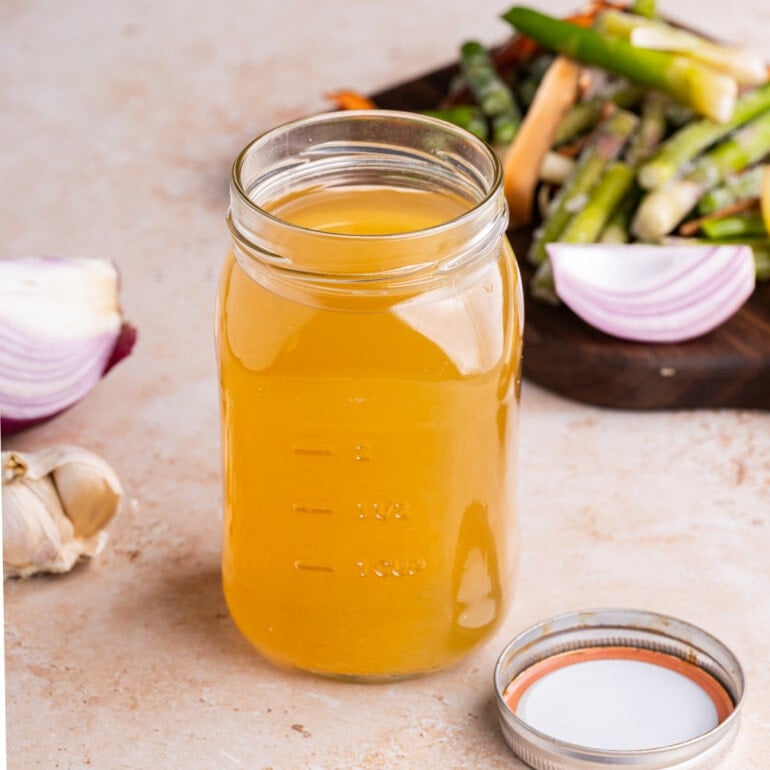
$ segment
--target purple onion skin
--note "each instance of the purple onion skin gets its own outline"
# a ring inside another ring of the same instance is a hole
[[[102,376],[106,375],[112,368],[130,354],[136,342],[138,335],[137,329],[127,322],[123,322],[111,354],[105,366]]]
[[[110,355],[101,376],[103,377],[117,364],[130,354],[136,342],[138,335],[137,329],[127,322],[123,322]],[[78,401],[51,414],[25,420],[21,420],[0,416],[0,435],[7,436],[15,434],[27,429],[47,422],[75,405]]]

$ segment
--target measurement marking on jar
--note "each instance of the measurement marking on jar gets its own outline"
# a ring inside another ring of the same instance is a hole
[[[425,569],[427,565],[426,560],[419,558],[398,558],[394,559],[383,559],[372,561],[357,561],[356,566],[360,577],[373,577],[386,578],[391,577],[395,578],[412,576],[417,574]]]
[[[333,514],[334,510],[331,508],[323,506],[319,506],[300,504],[294,503],[291,508],[298,513],[323,514]]]
[[[362,503],[364,502],[356,503],[356,511],[358,519],[373,519],[381,521],[392,520],[399,520],[409,518],[408,509],[410,504],[405,500],[385,500],[380,502]]]
[[[356,445],[354,450],[355,454],[354,454],[356,462],[369,462],[372,458],[371,451],[371,447],[367,444],[361,443]]]
[[[326,444],[309,442],[299,442],[292,445],[292,450],[295,454],[313,456],[331,456],[335,454],[334,449],[330,446]]]
[[[293,563],[295,568],[301,570],[321,572],[334,572],[334,566],[327,563],[322,563],[303,560],[297,560]]]

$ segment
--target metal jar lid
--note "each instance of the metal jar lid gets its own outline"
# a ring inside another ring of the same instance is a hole
[[[500,656],[493,674],[502,730],[510,747],[519,758],[536,770],[587,770],[615,768],[698,770],[715,767],[724,756],[737,734],[746,685],[739,661],[729,649],[712,635],[682,620],[650,612],[625,609],[592,609],[561,615],[531,627],[510,642]]]

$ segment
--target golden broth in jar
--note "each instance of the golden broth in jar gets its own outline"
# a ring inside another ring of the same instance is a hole
[[[466,196],[451,191],[372,184],[309,185],[261,204],[275,251],[255,250],[245,257],[238,237],[225,265],[220,289],[218,343],[221,379],[225,484],[223,579],[228,606],[240,630],[268,659],[317,673],[360,679],[379,679],[427,672],[452,664],[490,635],[507,610],[515,583],[516,553],[515,499],[516,417],[522,332],[520,286],[513,256],[500,228],[468,255],[465,217],[474,211]],[[310,247],[309,271],[295,270]],[[274,256],[294,254],[289,264]]]

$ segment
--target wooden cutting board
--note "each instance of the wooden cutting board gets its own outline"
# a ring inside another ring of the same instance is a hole
[[[633,410],[712,408],[743,408],[770,409],[770,280],[760,284],[745,307],[726,323],[712,332],[693,341],[679,344],[647,344],[618,340],[590,327],[564,306],[555,307],[530,298],[528,285],[533,271],[525,259],[532,231],[518,231],[509,234],[521,268],[525,287],[524,377],[567,398],[594,405]],[[444,96],[458,67],[452,65],[373,95],[373,99],[380,108],[415,111],[434,108]]]

